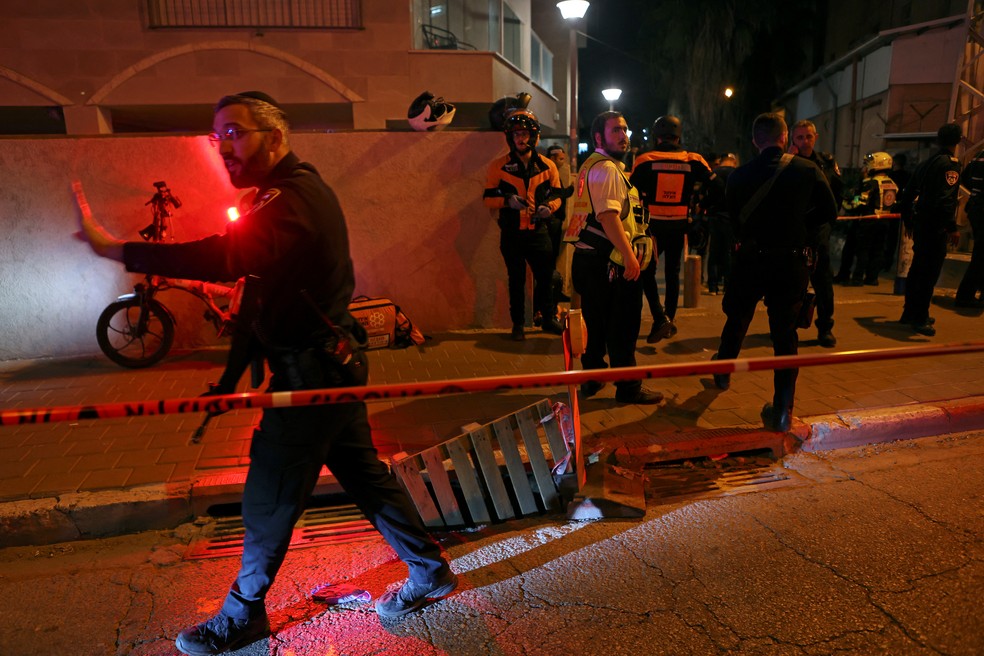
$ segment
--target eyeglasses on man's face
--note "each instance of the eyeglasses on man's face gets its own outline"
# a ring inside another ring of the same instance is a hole
[[[247,134],[255,132],[270,132],[272,129],[258,129],[236,128],[229,128],[219,132],[212,132],[208,134],[208,139],[214,146],[225,141],[234,141],[238,140]]]

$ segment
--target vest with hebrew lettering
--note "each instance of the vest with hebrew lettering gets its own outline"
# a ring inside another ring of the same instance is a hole
[[[615,263],[624,266],[622,255],[610,241],[596,215],[590,193],[588,178],[592,168],[603,161],[615,161],[606,155],[595,152],[590,155],[579,170],[572,199],[572,214],[563,241],[582,245],[610,255],[610,259]],[[649,242],[643,215],[643,208],[638,192],[622,171],[618,170],[619,175],[625,186],[628,206],[628,211],[623,207],[624,217],[621,217],[622,228],[626,233],[631,244],[641,249],[640,266],[645,267],[651,255],[651,243],[643,245],[643,240]]]

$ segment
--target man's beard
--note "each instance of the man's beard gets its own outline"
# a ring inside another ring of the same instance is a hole
[[[609,142],[605,144],[605,152],[612,158],[620,161],[624,160],[628,150],[623,148],[618,142]]]
[[[226,161],[231,161],[239,166],[236,174],[227,167],[227,172],[233,186],[239,189],[251,188],[259,186],[266,177],[268,173],[265,154],[264,150],[258,150],[249,157],[245,162],[233,156],[226,158]]]

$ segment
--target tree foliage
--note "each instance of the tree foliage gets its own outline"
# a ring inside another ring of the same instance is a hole
[[[814,50],[815,35],[824,29],[817,21],[822,0],[791,0],[781,3],[774,0],[638,0],[636,10],[640,18],[638,43],[641,59],[646,62],[651,82],[666,102],[667,111],[679,115],[684,122],[686,139],[690,147],[706,150],[714,149],[717,136],[730,126],[746,126],[755,114],[771,109],[772,100],[808,72]],[[727,101],[722,93],[728,85],[736,89],[734,98]]]

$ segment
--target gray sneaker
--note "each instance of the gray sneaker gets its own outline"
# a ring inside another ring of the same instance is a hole
[[[409,580],[398,590],[388,592],[379,598],[375,606],[378,615],[382,618],[390,619],[398,618],[418,610],[451,594],[457,585],[457,577],[454,573],[449,571],[445,577],[438,581],[431,583],[415,583]]]

